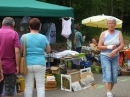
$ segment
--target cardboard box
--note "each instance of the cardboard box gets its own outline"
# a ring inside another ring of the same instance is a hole
[[[58,88],[54,88],[50,87],[51,88],[45,88],[45,90],[56,90]]]
[[[56,88],[57,86],[57,85],[56,81],[47,81],[45,84],[45,88]]]
[[[88,88],[96,84],[95,83],[94,77],[91,71],[91,68],[86,68],[84,69],[79,70],[81,71],[76,70],[72,70],[68,72],[67,71],[67,75],[63,74],[61,74],[61,90],[70,91],[70,92],[73,91],[77,91]]]
[[[51,69],[53,74],[66,74],[67,70],[66,66],[59,66],[61,67],[57,66],[52,66]]]
[[[87,88],[91,86],[94,86],[95,85],[95,81],[92,73],[90,72],[86,72],[81,74],[80,75],[81,79],[80,80],[81,85],[83,89]]]
[[[88,68],[80,69],[80,73],[83,74],[81,73],[91,72],[91,68],[89,66]]]
[[[57,83],[55,82],[57,81],[47,81],[44,83],[49,84],[51,85],[52,83],[52,85]]]
[[[53,76],[47,76],[46,81],[55,81],[55,77]]]
[[[75,83],[79,82],[80,80],[80,71],[74,70],[70,70],[72,71],[67,72],[67,75],[63,74],[61,74],[61,90],[70,91],[71,93],[72,89],[72,82],[73,84],[73,89],[74,87],[73,91],[77,91],[81,89],[75,90],[77,89],[74,89],[78,87],[75,87]],[[79,83],[78,85],[80,86]]]
[[[72,83],[72,87],[73,91],[77,91],[82,90],[81,86],[79,82],[80,81],[77,81]]]
[[[71,76],[71,79],[72,83],[78,81],[80,81],[80,71],[75,70],[75,71],[68,72],[68,73],[66,74]]]

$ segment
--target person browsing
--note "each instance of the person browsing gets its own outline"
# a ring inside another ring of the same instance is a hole
[[[75,30],[74,30],[76,38],[76,51],[79,53],[81,53],[82,47],[82,43],[86,41],[85,40],[86,36],[82,36],[82,34],[83,33],[79,32],[80,28],[79,24],[75,24],[74,26]]]
[[[3,83],[5,87],[5,97],[13,97],[14,95],[15,88],[16,84],[16,74],[20,73],[19,72],[20,55],[20,46],[21,48],[20,44],[18,32],[14,31],[15,22],[13,18],[9,17],[5,17],[2,22],[2,28],[0,30],[0,55],[2,66],[3,73],[4,77],[4,83]],[[3,88],[0,88],[0,90],[1,92]],[[1,86],[3,86],[2,84]]]
[[[25,77],[25,84],[24,97],[33,97],[33,93],[34,77],[36,81],[37,97],[45,97],[45,90],[44,81],[46,69],[46,63],[45,56],[45,52],[48,53],[51,51],[51,50],[48,39],[47,40],[46,36],[39,33],[40,27],[40,20],[37,18],[32,18],[29,22],[30,33],[25,34],[26,36],[26,63],[28,71]],[[20,40],[22,49],[23,51],[23,42],[24,36],[23,34]]]

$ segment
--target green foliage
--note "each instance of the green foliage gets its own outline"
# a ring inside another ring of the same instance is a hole
[[[78,23],[79,23],[81,27],[81,31],[83,35],[86,35],[87,39],[86,39],[87,41],[91,40],[92,36],[93,37],[99,38],[100,33],[104,30],[106,29],[101,29],[97,28],[87,27],[81,24],[81,22],[82,20],[91,16],[100,15],[104,14],[105,15],[111,15],[116,17],[122,20],[123,20],[123,24],[122,29],[121,29],[124,35],[124,39],[125,38],[130,35],[126,35],[129,34],[130,34],[130,21],[129,23],[130,19],[130,0],[39,0],[41,1],[64,6],[71,7],[74,9],[74,17],[75,21],[73,22]]]

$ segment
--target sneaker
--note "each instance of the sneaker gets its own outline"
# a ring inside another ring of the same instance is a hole
[[[113,95],[112,94],[108,94],[107,97],[113,97]]]

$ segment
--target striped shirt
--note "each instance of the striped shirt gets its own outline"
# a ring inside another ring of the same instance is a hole
[[[115,30],[113,34],[111,34],[107,31],[109,30],[105,31],[104,42],[104,46],[115,45],[116,45],[117,48],[119,45],[119,31],[117,30]],[[111,51],[112,53],[112,49],[108,49],[106,50],[101,50],[101,54],[104,55],[108,56],[109,58]],[[115,54],[118,55],[118,54],[119,53]]]

